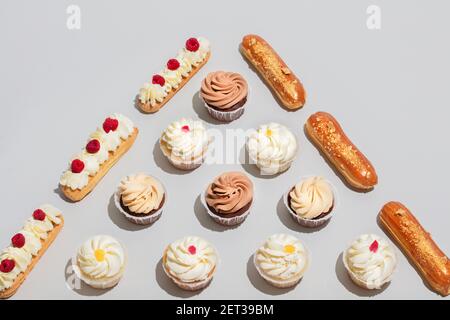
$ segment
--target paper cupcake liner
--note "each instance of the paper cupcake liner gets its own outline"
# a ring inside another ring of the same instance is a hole
[[[347,262],[347,255],[346,251],[344,251],[342,257],[343,255],[343,263],[347,271],[349,276],[354,283],[360,287],[364,289],[371,290],[378,290],[382,288],[385,284],[391,281],[391,277],[388,278],[378,286],[372,285],[361,279],[351,270]]]
[[[201,166],[205,160],[209,144],[204,150],[203,149],[202,155],[194,159],[190,160],[182,160],[178,158],[173,156],[164,149],[160,143],[161,150],[162,152],[170,163],[176,168],[181,170],[188,171],[193,170]]]
[[[91,287],[95,288],[96,289],[108,289],[113,287],[117,285],[120,281],[123,276],[125,270],[126,262],[118,274],[113,277],[102,279],[92,279],[85,276],[76,263],[77,260],[75,256],[72,260],[76,262],[74,263],[73,264],[73,269],[77,277],[83,281],[85,283]]]
[[[252,203],[248,209],[247,211],[246,211],[242,214],[234,217],[228,218],[220,216],[211,211],[206,202],[204,192],[200,193],[200,197],[202,204],[210,217],[217,223],[226,226],[232,226],[240,224],[245,221],[245,220],[250,213],[254,200],[254,196],[252,202]]]
[[[284,288],[289,288],[294,286],[298,284],[303,277],[308,268],[310,261],[309,251],[308,251],[305,246],[306,255],[308,260],[302,273],[301,273],[293,279],[282,281],[275,280],[270,278],[265,275],[259,267],[256,258],[257,260],[257,253],[253,254],[253,262],[256,269],[261,277],[267,282],[273,286],[279,288],[283,289]]]
[[[125,217],[127,219],[131,222],[140,225],[147,225],[151,224],[155,222],[161,217],[165,203],[157,211],[149,215],[143,216],[135,216],[131,215],[124,210],[121,205],[120,184],[120,182],[117,190],[114,194],[114,202],[116,207]],[[164,191],[165,202],[167,201],[167,193],[165,188],[163,184],[161,183],[162,186]],[[160,181],[159,178],[158,181]]]
[[[260,163],[256,162],[257,167],[260,169],[262,175],[274,175],[282,173],[288,170],[293,162],[293,160],[288,162],[287,162],[275,168],[273,167],[265,167]]]
[[[231,111],[220,111],[215,109],[211,107],[205,102],[204,101],[204,105],[210,115],[217,120],[224,122],[231,122],[238,119],[240,117],[241,117],[245,110],[245,104],[238,108],[238,109]]]
[[[289,194],[292,189],[292,186],[283,196],[283,202],[287,210],[292,218],[299,224],[305,227],[310,228],[316,228],[327,223],[331,219],[335,212],[338,207],[339,203],[338,197],[336,189],[333,184],[332,185],[327,179],[326,181],[330,186],[332,190],[333,194],[333,206],[332,210],[328,214],[321,218],[317,219],[307,219],[303,218],[295,213],[291,208],[289,202]],[[302,181],[312,176],[303,177],[299,180]]]
[[[203,289],[209,285],[213,278],[215,272],[217,268],[218,263],[217,261],[216,266],[213,272],[211,272],[207,278],[201,281],[191,282],[193,283],[185,282],[184,282],[178,279],[172,275],[170,273],[166,268],[164,261],[164,259],[162,259],[162,265],[164,272],[167,276],[172,281],[180,288],[187,291],[197,291]],[[164,255],[166,254],[164,251]]]

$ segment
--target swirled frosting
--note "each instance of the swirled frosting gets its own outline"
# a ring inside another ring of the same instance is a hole
[[[42,246],[40,239],[33,233],[29,231],[23,230],[19,231],[19,233],[23,235],[25,239],[25,243],[22,249],[34,256],[36,256]]]
[[[99,279],[114,277],[122,272],[125,265],[125,254],[122,245],[116,240],[110,236],[104,235],[98,235],[86,241],[77,252],[77,264],[83,274],[89,278],[98,280]]]
[[[166,67],[161,73],[165,80],[168,88],[173,89],[177,89],[182,81],[183,77],[182,72],[183,71],[180,67],[175,70],[171,70]],[[181,67],[181,62],[180,65]]]
[[[284,126],[277,123],[262,124],[258,129],[251,132],[247,141],[247,149],[252,160],[255,161],[257,166],[277,173],[279,168],[293,161],[296,155],[297,149],[297,140],[291,131]]]
[[[247,97],[248,91],[248,86],[246,81],[239,73],[218,71],[217,72],[209,73],[202,82],[201,87],[201,96],[207,104],[218,109],[225,110],[233,107]]]
[[[167,95],[166,86],[162,86],[158,84],[147,83],[146,82],[140,90],[139,97],[140,102],[144,104],[149,102],[151,106],[155,106],[157,103],[161,103]]]
[[[302,276],[308,265],[308,256],[305,248],[301,242],[293,236],[285,234],[274,234],[267,239],[263,245],[257,250],[256,255],[255,262],[259,270],[263,276],[269,279],[282,282],[292,280]]]
[[[117,130],[106,133],[103,128],[98,128],[95,132],[90,135],[90,138],[100,140],[108,151],[114,151],[118,148],[121,143],[122,142],[119,134]]]
[[[290,196],[290,206],[298,216],[307,219],[312,219],[316,218],[322,214],[329,212],[333,205],[334,197],[331,187],[327,181],[321,177],[310,177],[298,183],[289,194]]]
[[[196,51],[190,51],[185,48],[184,47],[180,53],[183,57],[183,60],[185,60],[191,64],[193,66],[198,66],[206,57],[210,50],[210,44],[208,40],[202,37],[198,37],[197,39],[199,43],[199,49]]]
[[[90,154],[85,151],[83,151],[72,159],[71,159],[70,163],[71,162],[76,159],[83,161],[84,165],[85,165],[84,170],[89,176],[93,176],[94,175],[99,171],[100,165],[100,164],[96,156]]]
[[[250,179],[242,173],[238,172],[227,172],[217,177],[208,187],[206,193],[206,200],[207,204],[220,214],[232,214],[237,212],[251,202],[253,198],[253,185]]]
[[[61,214],[59,210],[49,204],[45,204],[39,207],[45,215],[44,220],[37,220],[36,218],[32,217],[27,220],[23,229],[19,231],[17,235],[22,234],[24,241],[20,247],[13,244],[0,252],[0,262],[7,260],[14,260],[14,268],[8,272],[4,272],[0,271],[0,291],[10,288],[13,284],[19,274],[26,271],[31,262],[33,257],[37,256],[42,247],[41,239],[44,240],[48,238],[48,233],[54,229],[54,227],[62,222],[60,216]]]
[[[15,266],[20,272],[24,272],[27,268],[31,261],[32,257],[32,255],[28,252],[20,248],[11,247],[7,247],[9,248],[4,249],[0,255],[0,261],[3,261],[5,259],[10,259],[15,261]]]
[[[153,211],[158,209],[160,207],[164,197],[164,189],[161,183],[156,179],[142,173],[134,175],[130,175],[123,179],[119,187],[122,203],[132,212],[138,214],[148,214]]]
[[[89,179],[89,175],[87,171],[83,171],[79,173],[73,173],[72,171],[68,170],[63,173],[63,174],[60,179],[60,184],[64,186],[66,186],[72,189],[72,190],[81,189],[88,184]]]
[[[127,117],[123,115],[118,113],[115,113],[109,117],[112,119],[114,119],[118,120],[118,126],[116,130],[121,139],[125,140],[133,133],[135,129],[134,127],[134,123]]]
[[[351,246],[345,251],[346,264],[350,270],[357,278],[366,283],[369,289],[379,289],[385,283],[390,281],[397,264],[397,259],[392,247],[388,242],[376,235],[372,234],[363,234],[351,244]]]
[[[11,271],[7,272],[0,272],[0,291],[10,288],[12,286],[18,275],[26,270],[32,259],[32,255],[28,252],[20,248],[9,247],[5,249],[0,253],[0,261],[9,260],[14,261],[14,267]]]
[[[171,155],[186,160],[194,159],[202,155],[209,143],[209,138],[206,129],[201,121],[195,121],[191,119],[183,119],[172,122],[164,131],[161,137],[161,140],[167,148]]]
[[[217,253],[212,245],[202,238],[194,236],[189,236],[176,241],[169,245],[165,252],[165,256],[163,260],[166,271],[172,276],[180,281],[189,283],[204,280],[211,276],[215,270],[218,259]]]
[[[42,221],[38,220],[31,216],[25,223],[24,230],[28,231],[34,234],[37,238],[45,240],[48,236],[48,232],[54,229],[54,225],[60,224],[61,222],[60,216],[61,214],[59,210],[50,205],[46,204],[41,206],[40,209],[45,212],[45,217]]]

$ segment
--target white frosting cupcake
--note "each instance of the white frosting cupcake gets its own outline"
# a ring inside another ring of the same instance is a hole
[[[198,290],[207,286],[215,273],[218,261],[218,256],[214,247],[209,242],[199,237],[193,236],[189,236],[175,241],[166,248],[163,258],[163,266],[166,273],[175,283],[183,289],[190,290]]]
[[[363,234],[351,244],[351,246],[343,253],[344,264],[352,279],[356,284],[364,288],[371,289],[380,289],[385,283],[390,282],[397,265],[397,260],[396,255],[392,247],[388,242],[376,235],[370,234]]]
[[[172,122],[164,131],[160,139],[160,146],[163,153],[173,165],[181,169],[189,170],[200,166],[203,161],[206,152],[209,145],[210,140],[205,127],[201,121],[194,121],[196,120],[182,118],[181,120]]]
[[[254,256],[254,262],[257,270],[263,278],[274,286],[283,288],[293,286],[297,284],[303,276],[309,264],[309,259],[307,251],[304,245],[294,236],[283,234],[274,234],[268,238],[260,248],[256,252]]]
[[[98,235],[88,240],[82,245],[78,251],[76,259],[76,270],[79,277],[87,284],[95,288],[100,288],[102,289],[109,288],[117,284],[122,277],[125,269],[126,262],[126,258],[124,250],[122,246],[118,241],[111,237],[106,235]]]
[[[296,138],[290,130],[284,126],[277,123],[262,124],[258,129],[251,132],[248,137],[246,146],[251,160],[260,168],[263,174],[276,174],[284,171],[288,169],[295,158],[298,147]]]

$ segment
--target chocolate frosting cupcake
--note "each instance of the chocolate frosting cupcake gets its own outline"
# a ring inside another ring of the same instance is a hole
[[[247,100],[248,88],[246,80],[238,73],[221,71],[217,71],[208,74],[206,78],[202,82],[200,94],[207,105],[216,110],[222,111],[223,112],[236,110],[243,106]]]
[[[223,217],[230,218],[244,214],[250,207],[253,200],[253,185],[250,179],[242,173],[238,172],[227,172],[217,177],[208,187],[205,194],[206,203],[211,211],[216,214]]]

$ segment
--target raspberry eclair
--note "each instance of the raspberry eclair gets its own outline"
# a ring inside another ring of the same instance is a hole
[[[101,179],[109,170],[129,149],[133,144],[138,134],[138,129],[134,125],[132,121],[123,115],[117,113],[105,119],[102,126],[92,133],[84,149],[70,161],[70,166],[62,175],[60,181],[60,187],[64,195],[69,199],[73,201],[80,201],[94,188]]]
[[[168,60],[164,69],[160,72],[153,75],[150,82],[144,84],[140,90],[137,101],[137,105],[142,112],[149,113],[153,113],[158,111],[197,73],[206,63],[209,59],[210,55],[210,45],[208,40],[199,36],[198,38],[189,38],[186,42],[184,48],[180,50],[176,57]]]
[[[33,212],[32,216],[26,222],[23,228],[11,238],[11,245],[0,252],[0,299],[8,298],[15,294],[21,285],[59,233],[64,224],[64,220],[60,211],[49,204],[46,204],[41,206]]]

